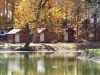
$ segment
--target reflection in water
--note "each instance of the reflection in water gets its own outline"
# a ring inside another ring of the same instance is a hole
[[[8,75],[12,75],[13,72],[17,72],[15,73],[19,72],[19,74],[21,70],[19,64],[19,60],[16,56],[15,59],[8,62]]]
[[[78,69],[78,73],[82,74],[83,75],[83,74],[86,75],[100,75],[100,64],[94,63],[90,61],[78,60],[78,65],[77,63]],[[80,66],[81,66],[81,67],[80,68]]]
[[[45,68],[44,61],[44,57],[40,57],[39,61],[38,59],[37,62],[37,73],[45,73]]]
[[[6,57],[4,57],[5,53],[4,54],[0,54],[0,75],[100,75],[100,65],[89,61],[85,61],[76,59],[76,56],[70,57],[69,58],[68,53],[30,53],[32,54],[28,53],[15,53],[11,54],[11,53],[6,54]]]

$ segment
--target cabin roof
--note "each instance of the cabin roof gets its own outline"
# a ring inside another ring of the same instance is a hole
[[[22,30],[20,29],[13,29],[6,34],[15,34],[20,31]]]
[[[37,33],[39,33],[43,32],[46,28],[37,28]]]

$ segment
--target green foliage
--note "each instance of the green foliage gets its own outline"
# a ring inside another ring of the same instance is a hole
[[[100,55],[100,49],[89,49],[85,50],[82,54],[83,55],[91,57],[89,58],[96,56],[94,57],[99,57]]]

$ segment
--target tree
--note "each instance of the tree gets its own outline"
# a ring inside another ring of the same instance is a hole
[[[85,24],[82,24],[88,28],[85,28],[85,33],[88,38],[88,41],[95,41],[98,40],[96,39],[100,37],[96,37],[99,35],[97,35],[99,31],[99,15],[100,13],[99,8],[100,10],[99,4],[99,0],[85,0],[85,10],[84,15],[86,16],[84,22]],[[88,22],[88,24],[86,24],[86,19],[87,20],[91,22]],[[87,39],[86,38],[86,40],[87,40]]]
[[[26,24],[26,30],[28,30],[29,30],[29,32],[27,31],[28,35],[27,37],[27,41],[25,45],[22,49],[22,50],[26,50],[29,49],[29,45],[32,40],[33,36],[33,34],[34,30],[38,27],[41,16],[40,16],[42,11],[45,6],[45,4],[49,1],[47,0],[20,0],[20,1],[16,3],[14,15],[15,26],[19,28],[22,27],[24,27]],[[30,28],[32,29],[29,29]]]
[[[82,35],[85,36],[83,35],[85,31],[84,31],[82,23],[86,18],[85,14],[86,12],[86,1],[84,0],[19,0],[21,1],[17,1],[14,5],[15,5],[14,16],[13,15],[15,25],[13,26],[20,28],[24,27],[25,25],[29,25],[28,29],[29,28],[30,28],[30,32],[28,32],[30,36],[31,34],[36,34],[36,29],[39,28],[47,28],[51,34],[51,35],[55,33],[55,35],[50,38],[54,39],[56,35],[56,38],[60,37],[59,36],[59,34],[64,35],[61,31],[62,23],[65,20],[69,21],[68,22],[67,27],[73,28],[76,32],[76,36],[77,40],[79,40],[83,38]],[[25,45],[24,47],[29,47],[29,45],[30,41],[29,43],[28,41],[27,46]],[[87,1],[90,3],[92,3],[89,0]],[[86,35],[87,37],[87,34]]]

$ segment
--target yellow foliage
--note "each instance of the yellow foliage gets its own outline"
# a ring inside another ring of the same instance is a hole
[[[20,0],[19,3],[18,2],[15,8],[14,16],[15,26],[19,28],[21,27],[25,27],[23,26],[27,23],[29,23],[30,27],[33,31],[32,32],[36,30],[33,30],[39,27],[40,28],[44,27],[48,29],[51,32],[62,33],[58,31],[61,31],[62,21],[66,18],[70,20],[72,24],[68,24],[72,26],[69,27],[73,27],[75,24],[75,20],[77,17],[78,16],[82,16],[83,13],[79,11],[80,12],[76,15],[77,12],[72,12],[72,10],[76,4],[76,0],[63,0],[62,4],[59,4],[59,2],[62,0],[60,0],[57,5],[52,2],[50,4],[51,7],[49,7],[49,3],[48,5],[47,3],[45,7],[41,7],[43,6],[38,4],[43,4],[43,2],[46,0]],[[55,0],[54,3],[56,3],[58,2],[55,2],[59,0]],[[38,1],[44,1],[41,3]],[[34,2],[35,1],[37,2]]]
[[[28,22],[34,18],[34,14],[32,9],[31,8],[31,4],[29,0],[22,0],[21,2],[20,0],[18,4],[15,8],[15,12],[14,13],[15,15],[14,16],[15,26],[19,28],[19,27],[23,27],[26,23],[30,23]]]
[[[51,12],[52,17],[54,17],[56,19],[60,19],[65,17],[65,13],[61,11],[61,8],[55,7],[54,7],[50,9],[49,12],[50,14]]]

